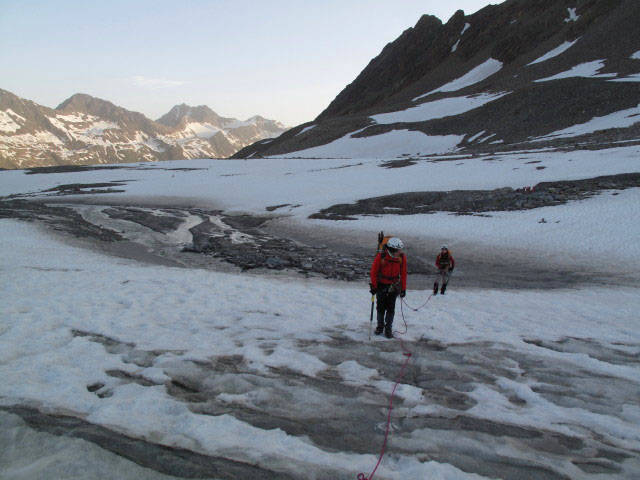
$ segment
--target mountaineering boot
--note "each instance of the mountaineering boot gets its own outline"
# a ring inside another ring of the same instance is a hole
[[[383,332],[384,326],[384,312],[377,311],[377,326],[374,332],[376,334],[374,335],[379,335]]]
[[[447,286],[448,285],[444,284],[443,285],[441,288],[441,289],[440,293],[443,294],[444,294]]]
[[[438,282],[434,283],[433,291],[433,295],[437,295],[438,293],[438,283],[436,283]]]
[[[384,333],[386,338],[393,338],[392,329],[391,325],[386,325],[385,328]]]

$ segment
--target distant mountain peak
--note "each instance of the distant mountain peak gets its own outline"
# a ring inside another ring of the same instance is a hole
[[[234,120],[232,119],[226,119],[220,116],[209,107],[204,105],[193,107],[183,103],[182,104],[176,105],[166,114],[159,118],[156,122],[171,127],[176,127],[181,124],[187,123],[189,119],[202,123],[209,123],[215,126],[221,127],[227,120]]]
[[[207,124],[222,129],[253,128],[260,128],[272,133],[276,132],[280,133],[287,128],[282,123],[275,120],[268,119],[259,115],[255,115],[243,121],[233,118],[227,118],[219,115],[206,105],[202,105],[195,107],[182,103],[173,107],[170,111],[155,121],[172,128],[176,128],[183,127],[190,123],[196,123]]]
[[[287,129],[280,123],[255,116],[252,121],[242,122],[232,118],[221,117],[206,105],[193,107],[184,103],[174,106],[169,112],[156,122],[137,112],[129,111],[110,102],[84,93],[73,94],[55,109],[42,106],[0,89],[0,168],[25,168],[52,165],[114,163],[202,158],[221,158],[230,156],[241,148],[260,140],[275,137]]]
[[[64,101],[54,109],[59,110],[69,110],[82,111],[85,113],[90,113],[98,108],[105,108],[115,109],[119,107],[108,101],[100,99],[84,93],[76,93]]]

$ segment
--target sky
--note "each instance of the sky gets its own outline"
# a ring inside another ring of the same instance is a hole
[[[458,0],[451,2],[436,0],[325,0],[321,2],[302,2],[294,0],[250,1],[214,0],[186,0],[182,2],[155,0],[93,2],[66,0],[53,2],[40,0],[23,1],[0,0],[0,88],[42,105],[54,108],[75,93],[85,93],[111,102],[126,109],[140,112],[154,120],[165,114],[176,104],[207,105],[219,114],[244,120],[254,115],[275,119],[290,127],[313,120],[366,66],[386,45],[415,24],[422,14],[434,15],[445,22],[460,8],[468,15],[493,2],[482,0]]]

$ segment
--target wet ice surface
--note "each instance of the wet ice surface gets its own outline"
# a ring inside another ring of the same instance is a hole
[[[621,415],[621,405],[637,403],[638,386],[614,377],[596,376],[585,371],[574,371],[573,364],[558,362],[550,367],[544,355],[523,354],[506,345],[477,342],[447,346],[425,339],[407,345],[414,356],[403,382],[403,390],[393,417],[390,455],[414,455],[421,461],[433,460],[453,465],[461,470],[495,478],[521,479],[566,478],[582,471],[590,473],[621,473],[621,463],[627,459],[638,468],[640,456],[615,444],[612,439],[598,438],[593,425],[585,425],[583,435],[566,434],[528,426],[522,426],[472,413],[478,402],[475,397],[479,385],[494,392],[501,407],[514,412],[544,402],[561,409],[575,408],[616,419]],[[171,378],[170,394],[191,404],[192,411],[214,415],[228,413],[261,429],[279,428],[291,435],[307,438],[325,450],[370,453],[373,445],[382,445],[384,429],[384,411],[389,397],[384,387],[397,375],[403,359],[396,344],[381,340],[372,345],[336,336],[323,344],[297,345],[299,350],[319,358],[329,366],[315,380],[284,369],[271,369],[267,376],[244,370],[242,357],[219,358],[207,364],[186,364],[180,360],[164,363],[162,368]],[[354,366],[378,372],[364,386],[343,381],[341,371]],[[602,357],[616,359],[620,353],[598,346],[593,349]],[[522,383],[539,385],[523,394],[519,391]],[[638,354],[625,357],[625,363],[638,365]],[[422,394],[429,406],[427,413],[422,408]]]
[[[124,236],[128,241],[100,245],[101,250],[145,262],[173,266],[183,266],[230,271],[248,271],[262,273],[279,273],[295,276],[326,278],[362,282],[366,286],[370,265],[376,250],[377,232],[340,231],[339,236],[334,229],[298,224],[276,216],[227,215],[222,212],[190,208],[165,208],[148,206],[64,204],[63,207],[78,213],[91,224],[106,228]],[[522,252],[505,249],[494,249],[458,242],[455,253],[459,265],[451,280],[451,288],[520,288],[548,289],[587,284],[604,285],[637,285],[640,279],[614,271],[581,264],[564,265],[560,254],[556,265],[553,260],[523,257]],[[436,273],[434,258],[445,239],[407,236],[405,240],[412,289],[430,289]]]
[[[573,361],[550,360],[545,349],[584,352],[613,365],[638,366],[637,345],[624,348],[573,338],[531,350],[519,351],[510,345],[487,342],[471,342],[449,345],[425,338],[406,344],[413,354],[393,412],[388,456],[412,456],[423,462],[433,460],[490,478],[521,479],[588,478],[588,474],[608,474],[612,478],[634,478],[640,467],[640,454],[610,433],[622,428],[632,429],[633,411],[625,412],[625,406],[638,405],[638,383],[577,368]],[[155,366],[167,375],[166,392],[195,413],[215,416],[227,414],[260,429],[281,429],[289,435],[303,439],[328,452],[373,453],[382,445],[389,390],[403,360],[396,342],[376,338],[372,343],[357,341],[332,331],[329,340],[321,343],[298,341],[295,350],[318,358],[328,366],[313,378],[285,368],[271,368],[261,374],[250,368],[242,355],[212,357],[206,361],[192,361],[181,358],[181,352],[150,352],[98,335],[81,332],[73,333],[105,346],[107,351],[141,367]],[[353,472],[309,467],[308,473],[271,471],[267,462],[260,468],[214,456],[208,457],[139,441],[91,424],[14,409],[32,428],[67,438],[82,438],[145,467],[169,475],[230,478],[294,478],[354,478]],[[533,415],[542,404],[546,410],[557,409],[566,428],[548,429],[533,423],[502,420],[505,415]],[[154,383],[144,378],[115,370],[106,373],[117,380],[109,386],[93,385],[86,387],[100,397],[108,397],[113,389],[131,382],[149,388]],[[376,372],[364,383],[357,373],[350,382],[348,371]],[[492,416],[490,408],[500,409],[502,415]],[[481,405],[489,400],[489,411]],[[268,351],[269,342],[259,345]]]
[[[614,269],[608,269],[577,262],[568,265],[562,261],[567,257],[558,253],[556,258],[539,257],[522,250],[515,250],[505,247],[488,247],[459,240],[453,253],[457,263],[450,282],[452,288],[545,289],[576,287],[582,285],[640,285],[640,278],[634,275],[625,275]],[[331,250],[347,255],[362,255],[369,258],[363,276],[365,283],[377,240],[377,232],[338,230],[329,227],[301,225],[282,219],[277,219],[264,225],[264,230],[269,233],[282,235],[304,244],[324,244]],[[447,243],[447,238],[436,236],[427,237],[403,234],[410,278],[409,289],[430,289],[436,276],[435,259],[441,245]]]
[[[3,478],[41,480],[68,478],[79,479],[113,479],[134,478],[142,480],[163,480],[177,477],[163,474],[156,469],[148,468],[144,465],[166,463],[168,457],[172,464],[165,469],[175,472],[182,477],[193,472],[198,473],[200,478],[210,477],[213,470],[209,468],[185,468],[180,455],[188,456],[188,452],[171,452],[151,444],[115,434],[107,429],[97,427],[72,417],[50,417],[31,409],[15,408],[9,412],[0,410],[0,456]]]
[[[54,438],[73,439],[60,454],[70,471],[77,470],[85,441],[97,446],[87,478],[145,478],[147,468],[171,477],[203,478],[352,478],[374,464],[382,444],[390,390],[404,360],[398,341],[376,338],[368,342],[368,297],[348,282],[321,283],[322,272],[300,266],[279,271],[287,278],[274,281],[274,267],[252,270],[268,274],[241,281],[239,276],[208,285],[204,272],[191,279],[174,269],[144,276],[129,268],[112,272],[112,297],[99,297],[91,314],[83,311],[81,292],[65,293],[66,297],[42,304],[65,321],[51,330],[63,332],[64,341],[41,347],[54,351],[54,365],[65,353],[65,341],[99,357],[81,391],[64,390],[83,399],[75,408],[54,395],[48,402],[26,388],[15,397],[3,390],[2,439],[7,448],[19,446],[24,455],[5,455],[4,474],[17,478],[38,478],[34,470],[19,471],[21,463],[33,465],[44,454],[35,447]],[[410,323],[406,343],[413,355],[395,401],[387,454],[377,478],[425,478],[425,472],[441,473],[436,465],[452,465],[441,478],[467,478],[544,479],[567,478],[636,478],[640,469],[639,341],[628,333],[637,290],[626,291],[632,280],[591,272],[558,271],[551,266],[512,262],[509,270],[496,260],[506,255],[459,251],[459,267],[449,295],[433,298],[422,311],[398,310],[396,326],[402,328],[402,312]],[[129,206],[74,205],[87,221],[122,234],[128,241],[99,245],[113,253],[153,264],[178,265],[236,272],[242,269],[228,258],[181,251],[193,238],[189,232],[206,221],[206,231],[228,250],[270,237],[293,239],[318,258],[343,257],[355,259],[353,270],[365,286],[372,238],[359,232],[336,239],[328,229],[303,230],[280,219],[257,228],[248,221],[226,223],[214,212]],[[233,417],[259,432],[280,431],[299,442],[287,446],[293,453],[303,445],[313,446],[328,457],[264,452],[256,458],[229,447],[209,447],[196,435],[188,442],[162,421],[168,413],[157,410],[157,426],[128,428],[123,391],[139,399],[161,393],[169,405],[180,405],[204,420]],[[477,288],[498,287],[505,283],[520,290],[617,285],[623,297],[605,287],[592,309],[580,292],[521,296],[507,291],[483,293]],[[92,267],[70,260],[62,266],[46,261],[28,267],[79,290]],[[430,245],[438,239],[410,239],[413,289],[430,287]],[[14,297],[6,318],[50,319],[51,313],[34,313]],[[28,375],[31,367],[13,356],[25,355],[14,347],[0,363]],[[406,300],[415,307],[427,298],[428,292],[416,292]],[[35,289],[39,278],[26,275],[17,278]],[[551,336],[552,314],[563,327]],[[594,327],[599,322],[610,323],[611,335],[604,335],[605,327]],[[115,408],[116,417],[103,412],[105,402]],[[346,468],[341,453],[356,455]],[[283,244],[281,258],[287,258],[288,246]],[[119,476],[107,476],[114,464]],[[2,334],[13,331],[11,326],[3,326]],[[78,360],[70,354],[70,366]]]

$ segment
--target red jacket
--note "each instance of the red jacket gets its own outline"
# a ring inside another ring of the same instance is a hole
[[[406,257],[402,252],[398,258],[391,257],[387,252],[377,254],[373,262],[370,272],[370,281],[373,287],[377,289],[378,283],[386,285],[393,284],[399,280],[401,283],[401,290],[406,290],[407,272],[407,264]]]
[[[455,262],[453,256],[449,253],[448,252],[449,262],[445,262],[447,260],[442,258],[443,254],[441,253],[437,255],[435,264],[438,269],[447,268],[451,268],[455,267]]]

